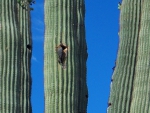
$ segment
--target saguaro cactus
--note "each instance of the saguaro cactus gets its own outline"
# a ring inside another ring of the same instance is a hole
[[[30,66],[31,52],[32,51],[27,48],[27,44],[31,46],[31,42],[30,21],[30,15],[29,10],[25,10],[17,4],[17,0],[0,0],[0,112],[3,113],[31,113],[31,105],[30,101],[31,87]]]
[[[120,30],[119,34],[120,40],[119,48],[116,65],[112,78],[113,80],[111,86],[111,91],[109,101],[108,103],[110,103],[108,109],[107,113],[149,113],[150,111],[150,105],[149,107],[150,101],[150,69],[150,20],[150,1],[148,0],[123,0],[121,5],[120,20]]]
[[[86,113],[87,101],[88,94],[87,90],[86,79],[86,68],[87,52],[87,48],[85,38],[85,28],[84,21],[85,11],[85,7],[84,0],[45,0],[45,6],[44,4],[45,12],[45,30],[44,53],[44,76],[45,98],[45,113]],[[63,69],[57,60],[56,48],[60,43],[64,43],[63,44],[68,46],[68,52],[66,65],[66,69]]]

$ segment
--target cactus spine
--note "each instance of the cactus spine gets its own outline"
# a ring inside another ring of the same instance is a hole
[[[0,52],[0,67],[1,65],[0,72],[0,98],[1,96],[0,103],[0,109],[1,113],[31,113],[31,104],[30,100],[31,88],[30,64],[31,54],[31,50],[28,50],[26,46],[29,44],[31,45],[30,21],[30,13],[28,10],[24,10],[17,4],[17,0],[0,0]]]
[[[87,101],[87,94],[88,96],[86,81],[86,70],[87,50],[85,38],[85,28],[84,24],[85,8],[84,0],[45,0],[45,6],[44,4],[45,12],[45,30],[44,53],[44,77],[45,99],[45,113],[86,113]],[[60,42],[67,45],[69,49],[67,58],[66,69],[62,69],[58,62],[57,61],[57,55],[54,47],[59,46]]]
[[[108,113],[149,113],[150,111],[150,105],[149,107],[150,101],[150,96],[149,94],[150,90],[149,85],[150,87],[150,32],[149,34],[150,28],[150,20],[149,22],[150,16],[150,1],[148,0],[143,0],[145,1],[139,0],[123,0],[122,2],[120,16],[120,41],[118,54],[117,58],[116,67],[115,69],[112,77],[113,81],[111,85],[111,91],[109,101],[110,105],[107,110]]]

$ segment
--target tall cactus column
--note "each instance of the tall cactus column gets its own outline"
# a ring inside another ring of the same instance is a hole
[[[0,65],[0,112],[3,113],[31,113],[30,95],[31,91],[31,86],[30,67],[31,51],[27,47],[28,44],[31,44],[30,21],[29,11],[23,11],[21,7],[17,4],[17,0],[1,0],[0,3],[0,9],[1,7],[0,14]]]
[[[111,91],[109,101],[108,113],[149,113],[150,111],[150,79],[150,25],[150,1],[148,0],[123,0],[122,2],[120,16],[120,33],[119,31],[120,41],[119,48],[116,65],[112,78]]]
[[[44,53],[44,76],[45,98],[45,113],[86,113],[87,101],[88,96],[86,80],[86,70],[87,50],[85,38],[85,28],[84,21],[85,11],[85,7],[84,0],[45,0],[45,6],[44,4],[45,12],[45,30]],[[56,47],[61,43],[62,43],[68,46],[68,52],[67,56],[66,69],[63,69],[57,60]]]
[[[29,3],[24,7],[26,8],[22,8],[19,4],[17,6],[18,12],[17,16],[18,20],[18,25],[20,37],[21,51],[21,68],[20,85],[20,105],[21,107],[20,112],[23,113],[31,113],[31,100],[30,102],[31,94],[31,86],[32,82],[31,77],[31,61],[32,47],[31,32],[31,28],[30,11],[29,0],[21,0],[23,1],[27,3]]]

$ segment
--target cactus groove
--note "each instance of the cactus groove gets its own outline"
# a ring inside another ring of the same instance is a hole
[[[86,80],[86,67],[87,53],[87,49],[85,37],[85,27],[84,23],[85,11],[85,5],[84,0],[45,0],[44,9],[45,7],[45,30],[44,53],[44,78],[45,100],[45,113],[86,113],[87,103],[87,96],[88,96]],[[68,46],[68,52],[66,65],[66,69],[62,69],[57,60],[57,55],[55,49],[61,42],[66,45]]]
[[[119,49],[117,57],[116,67],[113,74],[112,78],[113,80],[111,85],[111,89],[109,101],[111,104],[107,109],[107,113],[149,113],[150,111],[150,96],[149,94],[150,90],[149,85],[150,87],[150,31],[150,12],[150,1],[148,0],[123,0],[122,2],[120,16],[120,31],[119,36],[120,38]]]
[[[1,96],[0,103],[0,109],[1,113],[31,113],[31,104],[30,100],[31,90],[31,84],[30,67],[31,51],[30,51],[26,48],[27,44],[32,44],[31,41],[30,20],[30,12],[26,10],[24,10],[17,4],[17,0],[0,0],[0,52],[0,98]]]

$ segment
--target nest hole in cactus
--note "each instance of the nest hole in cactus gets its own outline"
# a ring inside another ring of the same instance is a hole
[[[27,49],[31,50],[31,45],[29,43],[27,46]]]

